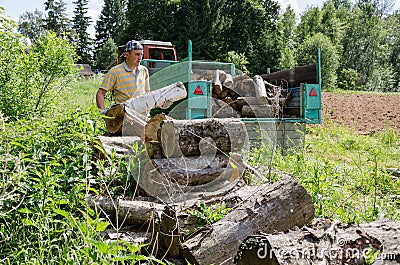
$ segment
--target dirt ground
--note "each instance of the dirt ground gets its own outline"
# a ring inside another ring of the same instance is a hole
[[[323,124],[330,120],[336,123],[342,124],[353,129],[361,134],[369,134],[375,132],[382,131],[386,128],[394,128],[400,136],[400,94],[389,94],[385,95],[381,94],[348,94],[329,92],[322,92],[322,108]]]

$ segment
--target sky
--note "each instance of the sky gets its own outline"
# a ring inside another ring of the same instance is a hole
[[[3,6],[5,10],[5,14],[13,19],[13,20],[18,21],[20,15],[27,11],[32,13],[36,9],[40,10],[44,12],[44,4],[45,0],[0,0],[0,6]],[[278,0],[283,10],[290,4],[294,10],[296,14],[300,15],[302,12],[306,11],[309,7],[314,6],[322,7],[322,5],[325,0]],[[88,29],[91,35],[94,36],[94,28],[93,26],[98,19],[103,5],[103,0],[88,0],[88,14],[92,19],[92,26]],[[69,18],[73,18],[73,10],[75,9],[75,5],[72,3],[76,0],[64,0],[67,4],[67,14]],[[395,0],[395,8],[396,10],[400,9],[400,0]],[[352,0],[353,2],[356,0]]]

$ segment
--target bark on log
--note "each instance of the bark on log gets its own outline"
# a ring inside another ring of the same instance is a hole
[[[206,176],[202,179],[205,184],[191,186],[185,185],[180,185],[174,180],[160,173],[158,169],[154,166],[153,162],[149,162],[144,168],[143,173],[139,179],[137,180],[139,184],[146,192],[150,196],[156,197],[165,202],[172,203],[182,202],[194,199],[200,199],[209,194],[214,194],[219,191],[223,190],[235,185],[238,182],[245,171],[252,171],[252,168],[244,162],[241,155],[236,153],[231,153],[229,160],[222,172],[219,176],[215,175],[216,179],[212,179]],[[201,161],[201,157],[196,158],[192,157],[188,158],[184,157],[182,161],[194,160],[187,163],[194,164]],[[169,158],[169,161],[175,161],[177,164],[182,163],[179,159]],[[209,178],[209,182],[204,181]],[[164,162],[168,160],[160,160]],[[197,180],[189,180],[193,182]]]
[[[183,244],[183,256],[192,264],[219,264],[230,260],[231,262],[238,249],[240,244],[247,236],[261,232],[270,233],[274,232],[285,231],[296,226],[300,227],[310,222],[314,216],[314,206],[310,196],[305,189],[296,181],[288,177],[284,177],[273,185],[262,185],[249,199],[245,201],[221,220],[205,228],[191,238],[187,239]]]
[[[273,106],[267,104],[263,104],[261,105],[244,105],[242,108],[242,117],[248,117],[267,118],[273,118],[277,117],[278,113],[278,112],[275,111]]]
[[[164,153],[166,157],[181,157],[182,155],[187,157],[194,156],[199,156],[203,154],[208,154],[216,149],[217,153],[229,154],[231,152],[239,152],[243,147],[246,136],[246,128],[243,122],[237,119],[221,119],[219,120],[211,118],[212,119],[186,120],[175,120],[163,121],[160,126],[161,130],[159,142],[160,142]]]
[[[115,199],[108,197],[103,196],[93,197],[88,196],[87,200],[90,207],[95,208],[105,215],[109,217],[111,222],[115,224],[119,227],[129,225],[134,225],[141,226],[145,224],[149,224],[152,219],[153,219],[155,214],[161,214],[165,206],[154,201],[142,201],[137,199],[133,200]]]
[[[152,161],[160,173],[168,179],[177,184],[185,186],[201,185],[212,181],[219,177],[224,171],[227,165],[229,159],[224,155],[213,156],[187,157],[163,159],[153,159]]]
[[[110,156],[114,153],[115,157],[125,157],[133,154],[132,150],[132,146],[135,144],[142,145],[142,142],[140,138],[136,136],[128,136],[114,137],[100,136],[98,137],[99,141],[99,146],[98,146],[102,153],[98,156],[102,159],[106,158],[106,156]]]
[[[221,78],[221,81],[224,87],[231,89],[233,88],[234,82],[232,76],[230,74],[226,74],[226,78],[224,79]]]
[[[151,91],[145,94],[128,100],[122,103],[113,105],[110,109],[107,110],[105,120],[108,131],[112,133],[116,133],[121,132],[125,118],[128,119],[125,128],[126,133],[139,133],[135,130],[132,130],[133,126],[137,124],[142,127],[147,121],[142,117],[147,114],[147,112],[156,107],[159,107],[165,109],[171,106],[176,101],[185,98],[187,95],[186,89],[181,81],[160,89],[159,90]],[[126,116],[127,109],[131,110]],[[132,122],[132,126],[128,125]]]
[[[235,82],[232,90],[242,97],[252,97],[256,96],[255,91],[255,86],[254,81],[250,78],[248,79],[242,79]]]
[[[246,265],[250,264],[255,265],[278,265],[301,264],[307,265],[318,264],[334,265],[345,264],[366,264],[366,259],[369,251],[378,252],[375,260],[372,264],[378,265],[385,264],[399,264],[400,260],[400,236],[400,222],[391,222],[387,220],[381,220],[369,223],[348,225],[326,219],[316,219],[311,226],[300,228],[295,228],[283,233],[253,235],[246,238],[241,245],[235,259],[235,264],[242,265]]]
[[[246,104],[249,105],[267,104],[268,102],[269,101],[265,98],[249,97],[239,97],[238,99],[237,97],[238,104],[242,105],[242,106]]]
[[[128,100],[123,103],[125,106],[140,113],[144,113],[156,107],[163,108],[161,109],[166,109],[172,105],[176,101],[184,98],[187,96],[187,92],[182,82],[178,82],[160,89],[151,91],[145,94]]]
[[[237,152],[241,150],[244,144],[245,140],[246,129],[243,122],[237,119],[221,119],[219,120],[211,118],[212,119],[184,120],[163,120],[160,125],[161,130],[159,142],[160,142],[164,153],[166,157],[181,157],[182,155],[187,157],[194,156],[199,156],[206,153],[214,152],[214,148],[219,153],[229,154],[231,152]]]
[[[267,94],[265,85],[264,81],[261,76],[257,75],[256,74],[253,78],[253,82],[254,82],[256,98],[267,98]]]
[[[129,108],[125,108],[125,113],[123,122],[122,127],[122,135],[125,136],[138,136],[142,138],[140,139],[144,139],[144,130],[145,126],[149,120],[149,118]]]

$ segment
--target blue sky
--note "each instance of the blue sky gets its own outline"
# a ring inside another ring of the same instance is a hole
[[[44,4],[45,0],[0,0],[0,6],[3,6],[5,9],[5,14],[9,16],[17,22],[20,15],[27,11],[32,12],[36,9],[44,11]],[[290,4],[296,13],[300,14],[311,6],[321,6],[325,0],[277,0],[283,8]],[[88,8],[88,13],[94,23],[98,18],[102,8],[103,0],[89,0]],[[75,5],[71,3],[76,0],[63,0],[68,4],[67,11],[67,15],[72,18]],[[395,0],[395,9],[400,9],[400,0]],[[93,25],[88,30],[93,34],[94,30]],[[353,2],[356,0],[352,0]]]

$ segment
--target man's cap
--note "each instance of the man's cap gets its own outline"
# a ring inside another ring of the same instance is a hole
[[[137,41],[133,40],[129,41],[128,41],[125,46],[125,52],[127,52],[133,50],[143,50],[143,46]]]

